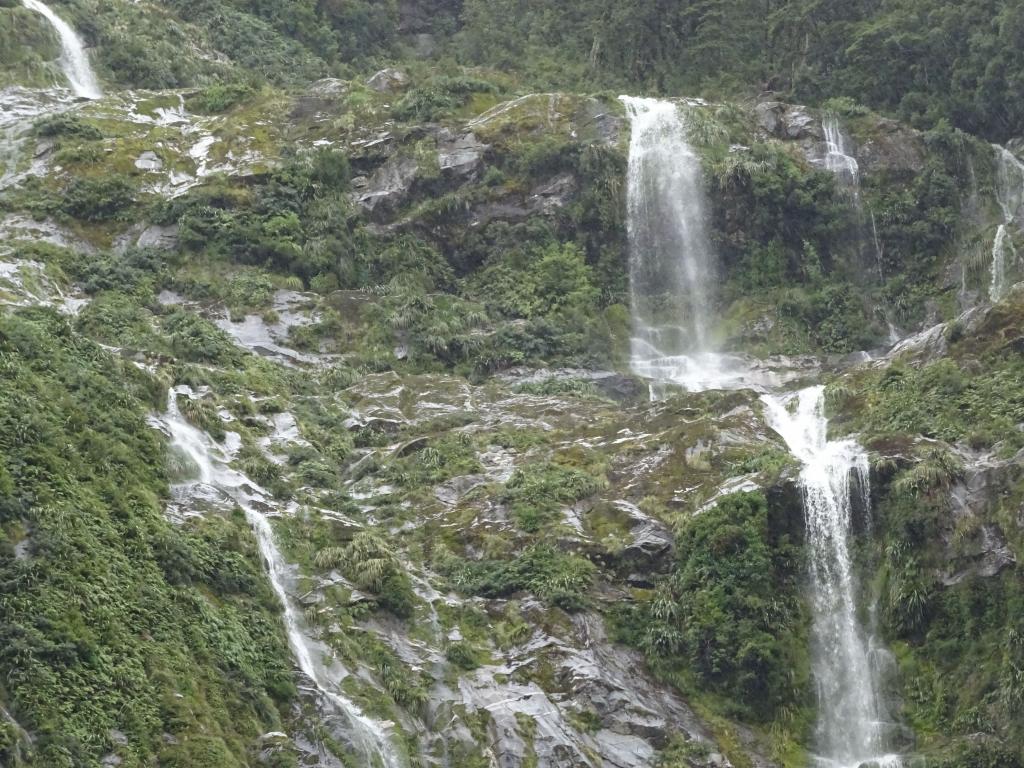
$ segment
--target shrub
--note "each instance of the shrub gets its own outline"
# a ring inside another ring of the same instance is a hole
[[[183,360],[191,362],[217,363],[224,365],[236,364],[241,358],[242,353],[228,335],[208,321],[191,312],[176,308],[164,320],[163,327],[173,353]]]
[[[219,83],[207,87],[187,99],[186,104],[189,110],[196,112],[208,114],[215,114],[225,112],[252,97],[255,92],[253,87],[244,83]]]
[[[37,121],[34,126],[35,133],[40,137],[49,138],[71,137],[89,141],[103,139],[103,134],[98,128],[84,121],[81,117],[69,112],[65,112],[47,116]]]
[[[561,467],[555,464],[531,464],[517,469],[507,483],[501,497],[502,501],[509,505],[512,514],[522,529],[528,532],[536,532],[553,518],[562,505],[570,504],[598,492],[601,486],[600,480],[585,472]]]
[[[63,211],[73,217],[92,222],[101,222],[120,217],[134,201],[134,188],[125,177],[118,175],[107,175],[98,177],[81,177],[73,179],[65,190],[60,204]]]
[[[797,592],[796,549],[786,535],[778,536],[769,531],[767,502],[761,493],[738,493],[720,499],[716,506],[689,519],[680,530],[677,542],[677,561],[668,580],[632,622],[639,633],[638,641],[654,664],[671,664],[674,659],[692,671],[701,685],[729,694],[739,713],[761,719],[769,718],[778,707],[799,701],[800,689],[807,681],[806,643],[807,617]]]
[[[507,597],[521,591],[528,591],[556,606],[570,611],[581,609],[585,603],[587,591],[591,584],[595,568],[590,561],[576,555],[564,552],[549,544],[534,544],[511,560],[497,561],[457,561],[449,563],[448,572],[455,586],[465,592],[491,598]]]

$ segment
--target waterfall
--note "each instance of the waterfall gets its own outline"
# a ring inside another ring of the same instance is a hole
[[[822,127],[826,142],[826,150],[825,163],[826,168],[836,176],[841,188],[848,191],[855,197],[859,197],[859,165],[850,148],[837,116],[833,114],[827,114],[822,121]]]
[[[825,139],[826,151],[824,162],[825,168],[835,176],[840,189],[852,203],[856,218],[856,226],[858,233],[858,248],[863,258],[873,258],[880,280],[885,279],[882,262],[883,251],[879,240],[874,213],[864,205],[860,192],[860,173],[859,164],[854,155],[854,149],[842,127],[840,120],[835,114],[827,113],[822,119],[822,128]],[[867,232],[870,223],[870,236]],[[869,249],[874,254],[868,255]]]
[[[24,7],[43,15],[56,31],[60,40],[62,50],[60,65],[71,88],[75,95],[87,99],[97,99],[103,96],[98,81],[90,65],[83,43],[71,26],[53,12],[49,7],[39,0],[22,0]]]
[[[992,255],[991,278],[989,290],[989,297],[992,302],[998,302],[1005,296],[1008,286],[1008,275],[1012,268],[1017,262],[1017,254],[1005,223],[998,226],[994,240]]]
[[[857,618],[856,587],[850,550],[853,493],[859,494],[863,507],[869,509],[869,467],[866,453],[854,440],[828,441],[824,406],[824,386],[815,386],[787,396],[762,396],[767,420],[802,465],[800,479],[805,513],[813,618],[812,669],[818,692],[819,703],[818,744],[820,765],[835,768],[856,768],[863,765],[900,766],[900,757],[888,753],[900,727],[888,717],[882,692],[881,676],[866,632]]]
[[[362,713],[358,706],[341,694],[339,684],[349,674],[333,657],[329,648],[308,634],[302,614],[287,592],[293,578],[291,569],[276,546],[272,527],[264,511],[278,507],[271,495],[239,471],[229,467],[230,455],[206,434],[190,424],[183,416],[177,404],[177,394],[191,394],[187,387],[180,387],[169,392],[167,413],[153,418],[154,422],[170,436],[172,447],[186,456],[198,472],[198,483],[222,493],[240,506],[253,530],[273,588],[284,608],[283,618],[291,650],[302,673],[313,682],[334,714],[342,719],[346,734],[365,765],[399,768],[405,764],[387,733],[389,724],[376,721]]]
[[[629,270],[634,330],[634,357],[645,355],[654,349],[671,354],[705,351],[708,342],[707,317],[715,262],[706,229],[702,168],[698,157],[687,141],[684,117],[675,103],[650,99],[622,97],[633,126],[628,165],[628,231],[630,246]]]
[[[1020,222],[1024,222],[1024,165],[1007,149],[994,145],[996,161],[996,195],[1003,217],[1003,223],[997,228],[993,245],[989,297],[992,302],[998,302],[1005,296],[1013,270],[1018,266],[1018,258],[1012,240],[1011,226],[1021,230]]]
[[[627,223],[629,243],[629,270],[632,325],[631,366],[635,373],[653,381],[652,396],[659,397],[666,382],[692,390],[748,385],[749,370],[710,350],[709,330],[716,259],[707,230],[701,161],[687,140],[685,115],[674,102],[622,96],[631,124],[627,187]]]

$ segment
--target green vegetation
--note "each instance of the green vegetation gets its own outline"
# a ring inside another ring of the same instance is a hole
[[[579,610],[584,606],[585,596],[594,574],[594,566],[587,560],[578,556],[564,553],[547,544],[537,544],[528,548],[511,560],[470,562],[453,560],[445,566],[453,583],[464,592],[493,598],[510,596],[526,590],[555,606],[568,610]]]
[[[808,3],[803,0],[784,0],[767,4],[745,0],[716,0],[669,5],[655,0],[594,0],[568,5],[552,0],[542,0],[525,7],[511,0],[465,0],[458,49],[469,61],[518,70],[542,84],[591,83],[691,94],[753,93],[768,89],[796,99],[817,102],[844,96],[895,114],[927,129],[944,119],[962,129],[1001,141],[1012,135],[1021,118],[1019,92],[1024,59],[1019,42],[1022,9],[1019,0],[1004,3],[982,0],[954,4],[940,0],[917,2]]]
[[[524,531],[535,533],[546,523],[551,522],[561,506],[570,504],[593,494],[601,487],[599,481],[587,473],[550,464],[544,465],[532,465],[516,470],[506,485],[501,500],[509,505],[512,516]]]
[[[898,362],[886,368],[862,373],[852,387],[848,384],[839,408],[844,424],[882,438],[888,435],[918,435],[951,443],[962,441],[977,449],[998,446],[1000,454],[1011,455],[1024,446],[1024,437],[1016,426],[1024,420],[1024,396],[1018,384],[1024,372],[1016,345],[1024,308],[1017,297],[993,309],[982,326],[968,332],[953,325],[946,335],[952,342],[948,356],[917,367]]]
[[[650,670],[685,694],[734,766],[747,766],[744,723],[785,768],[804,765],[813,715],[798,506],[790,485],[794,459],[766,442],[754,393],[678,393],[658,404],[606,400],[586,374],[522,377],[515,366],[624,370],[629,337],[625,207],[626,137],[618,91],[707,96],[708,104],[687,106],[689,133],[705,168],[710,232],[721,263],[716,296],[722,345],[758,355],[827,353],[833,430],[856,435],[873,452],[873,520],[857,532],[857,556],[877,605],[878,630],[897,652],[904,721],[914,728],[931,766],[1020,767],[1024,708],[1019,453],[1024,444],[1021,294],[949,326],[928,354],[846,370],[839,355],[882,345],[889,321],[905,331],[950,318],[987,287],[996,209],[990,145],[1020,130],[1024,64],[1020,0],[769,3],[511,0],[53,0],[53,7],[80,31],[111,97],[37,120],[15,171],[40,162],[46,171],[0,192],[3,258],[34,262],[0,284],[0,765],[95,768],[111,752],[128,768],[289,767],[301,762],[293,743],[260,744],[260,734],[318,723],[310,702],[297,695],[277,603],[241,511],[167,522],[168,485],[195,475],[185,455],[170,454],[145,415],[163,407],[171,382],[194,388],[176,401],[185,418],[232,452],[234,466],[289,507],[274,525],[308,629],[351,671],[342,687],[369,715],[390,721],[416,755],[410,718],[491,743],[491,715],[425,705],[436,689],[497,667],[565,702],[573,693],[553,650],[603,615],[617,639],[643,652]],[[817,161],[820,141],[764,130],[750,100],[765,94],[837,112],[861,151],[861,196],[855,201]],[[0,85],[58,82],[57,40],[38,14],[0,0]],[[181,100],[207,136],[211,174],[174,197],[158,192],[169,176],[198,175],[194,132],[147,118]],[[281,332],[275,343],[321,357],[322,365],[282,366],[239,348],[225,322]],[[634,510],[676,530],[675,553],[634,547]],[[79,288],[90,300],[74,317],[7,304]],[[678,768],[706,761],[711,748],[671,735],[658,764]],[[983,501],[956,507],[981,455],[989,465]],[[518,717],[525,765],[540,761],[537,721]],[[766,490],[709,500],[728,480],[750,473]],[[461,743],[447,756],[453,765],[485,766],[483,752]],[[570,713],[581,733],[609,726],[595,710]],[[318,726],[306,738],[319,751],[346,752]],[[366,79],[392,65],[403,74],[377,92]],[[182,89],[128,97],[121,87]],[[144,230],[164,247],[131,247]],[[537,651],[529,641],[543,633],[558,642]]]
[[[807,654],[808,616],[797,589],[802,577],[798,543],[777,526],[770,526],[768,504],[763,494],[741,493],[721,498],[716,505],[684,522],[679,530],[677,560],[669,577],[648,600],[618,617],[622,638],[643,648],[655,669],[693,691],[715,691],[723,694],[727,715],[775,722],[796,738],[802,738],[806,723],[809,669]]]
[[[6,586],[0,606],[0,665],[5,670],[0,692],[13,719],[34,735],[32,741],[0,739],[0,760],[18,766],[17,754],[46,766],[97,765],[100,755],[116,752],[126,765],[243,766],[259,735],[279,725],[278,708],[286,709],[294,695],[288,651],[279,622],[279,606],[264,578],[255,543],[241,514],[205,518],[174,529],[162,516],[167,489],[163,443],[144,417],[162,398],[162,385],[73,332],[66,321],[48,310],[0,315],[0,375],[4,379],[0,401],[0,580]],[[117,744],[115,731],[127,735],[125,746]]]

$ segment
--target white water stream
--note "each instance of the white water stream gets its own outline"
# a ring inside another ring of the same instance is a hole
[[[769,424],[778,433],[801,464],[800,482],[803,496],[813,612],[812,666],[818,694],[819,716],[817,739],[820,765],[841,768],[855,768],[862,765],[898,766],[901,759],[890,751],[901,728],[888,716],[882,690],[880,657],[887,658],[885,650],[873,649],[857,615],[857,589],[850,549],[855,496],[864,510],[870,509],[869,468],[866,451],[852,439],[828,441],[824,407],[824,386],[814,386],[789,395],[764,395],[762,399]]]
[[[865,510],[870,510],[867,454],[854,440],[828,441],[823,386],[815,386],[793,394],[764,394],[762,398],[768,422],[803,466],[800,478],[805,510],[813,623],[812,667],[820,701],[815,763],[824,768],[857,768],[864,765],[897,768],[902,759],[891,751],[902,728],[888,716],[882,694],[881,658],[890,658],[885,650],[873,648],[857,614],[857,588],[850,548],[854,493]],[[761,390],[778,388],[781,382],[758,378],[749,361],[721,356],[708,348],[715,260],[706,231],[700,162],[685,138],[685,118],[673,102],[624,98],[632,124],[628,186],[631,294],[633,323],[632,366],[635,373],[659,382],[669,382],[693,390],[759,385]],[[859,204],[859,170],[835,118],[823,123],[827,141],[826,166]]]
[[[1019,259],[1013,243],[1013,228],[1020,231],[1024,222],[1024,165],[1008,150],[999,146],[994,146],[996,175],[996,194],[1003,216],[1003,223],[998,226],[993,243],[989,297],[991,301],[998,302],[1004,297],[1012,281],[1013,273],[1019,266]]]
[[[72,106],[74,98],[98,99],[103,95],[81,40],[73,29],[40,0],[22,0],[24,7],[40,14],[52,25],[60,40],[62,51],[59,63],[71,90],[71,95],[63,88],[37,90],[11,86],[0,91],[0,191],[39,171],[38,162],[25,171],[18,171],[24,145],[31,134],[32,127],[39,118],[65,111]]]
[[[704,352],[708,344],[708,321],[714,263],[705,223],[705,211],[700,160],[687,141],[686,128],[681,111],[671,102],[622,96],[633,128],[628,165],[628,232],[632,254],[629,265],[634,337],[633,352],[635,361],[657,356]]]
[[[826,152],[824,160],[825,168],[835,176],[840,189],[844,192],[853,205],[855,215],[859,250],[864,260],[873,259],[880,280],[885,278],[882,260],[883,254],[873,211],[865,206],[860,193],[860,168],[851,142],[844,130],[837,115],[829,113],[822,119],[822,127],[826,145]]]
[[[153,417],[154,424],[169,435],[172,449],[179,451],[195,469],[198,475],[188,486],[202,486],[196,495],[202,496],[212,488],[240,506],[254,531],[273,588],[284,608],[283,617],[290,647],[300,670],[316,687],[331,711],[325,714],[337,716],[354,751],[368,768],[402,768],[404,761],[389,732],[392,724],[374,720],[363,713],[357,705],[342,694],[340,686],[349,673],[333,656],[329,647],[310,636],[301,611],[289,593],[294,579],[293,571],[277,548],[267,511],[280,509],[270,494],[239,471],[230,466],[233,452],[238,446],[237,434],[230,432],[224,448],[185,419],[178,406],[177,395],[192,396],[189,387],[178,387],[169,392],[167,412]]]
[[[688,142],[685,114],[674,102],[622,96],[633,129],[629,153],[627,193],[631,314],[632,318],[631,369],[652,382],[651,396],[661,398],[669,384],[692,391],[720,388],[765,388],[780,385],[787,374],[742,358],[714,352],[709,326],[713,311],[717,261],[707,230],[707,217],[701,160]]]
[[[836,176],[841,187],[848,190],[855,196],[859,196],[859,165],[853,154],[846,137],[842,130],[838,117],[833,114],[829,114],[821,121],[826,143],[826,150],[825,163],[826,168]]]
[[[44,16],[57,33],[61,44],[62,52],[59,62],[72,91],[79,97],[89,99],[98,99],[103,95],[97,78],[91,66],[83,43],[73,28],[40,0],[22,0],[23,6]]]

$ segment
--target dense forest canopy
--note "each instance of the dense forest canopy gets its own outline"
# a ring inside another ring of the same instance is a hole
[[[431,33],[444,44],[439,49],[461,62],[514,71],[530,84],[552,87],[615,88],[669,93],[742,94],[769,90],[802,101],[818,102],[843,95],[898,116],[923,129],[945,119],[958,128],[1001,142],[1014,135],[1024,120],[1024,3],[1019,0],[782,0],[624,0],[427,0],[397,3],[393,0],[289,0],[164,0],[187,18],[211,16],[223,21],[256,18],[298,42],[314,56],[331,66],[391,54],[413,34]]]
[[[663,93],[743,91],[772,90],[809,102],[844,96],[896,114],[923,129],[944,118],[961,129],[1001,141],[1014,134],[1024,119],[1024,4],[1016,0],[970,0],[958,4],[935,0],[648,0],[595,0],[570,4],[550,0],[466,0],[457,53],[474,61],[505,67],[567,59],[581,78],[612,87],[640,87]],[[543,68],[529,74],[543,78]]]

